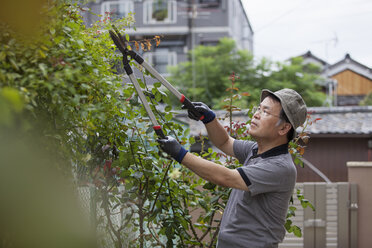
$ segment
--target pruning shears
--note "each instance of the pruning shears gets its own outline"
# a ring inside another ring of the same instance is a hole
[[[108,30],[112,40],[123,56],[123,65],[124,69],[130,80],[134,86],[143,105],[153,125],[153,128],[156,134],[161,138],[165,139],[166,137],[163,132],[162,128],[159,124],[147,101],[145,96],[137,80],[129,63],[133,58],[138,64],[142,66],[151,74],[173,94],[175,95],[184,106],[184,107],[190,111],[201,120],[204,120],[204,115],[200,114],[196,109],[192,102],[182,94],[174,87],[137,53],[135,51],[127,49],[126,43],[124,39],[116,27],[112,24],[113,30]]]

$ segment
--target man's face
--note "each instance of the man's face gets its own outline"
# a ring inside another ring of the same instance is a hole
[[[262,139],[275,139],[278,135],[278,131],[281,125],[278,126],[277,124],[280,119],[280,112],[282,108],[280,103],[274,100],[267,96],[260,104],[260,111],[256,111],[253,116],[249,130],[250,135],[257,140]]]

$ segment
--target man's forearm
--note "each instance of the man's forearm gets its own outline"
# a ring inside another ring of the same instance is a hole
[[[244,190],[249,190],[247,186],[243,179],[237,170],[229,169],[226,167],[222,166],[194,155],[191,153],[187,153],[183,159],[181,163],[191,170],[196,174],[202,178],[208,181],[221,186],[226,187],[234,188]]]
[[[208,137],[215,146],[221,150],[222,150],[224,145],[228,142],[230,137],[226,130],[223,127],[218,121],[219,120],[215,119],[213,121],[205,125],[206,128],[208,133]]]

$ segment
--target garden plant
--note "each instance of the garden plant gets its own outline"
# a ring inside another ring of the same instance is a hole
[[[1,136],[11,129],[16,131],[16,137],[39,136],[41,148],[54,158],[50,166],[56,166],[78,191],[89,192],[87,208],[96,234],[98,245],[104,247],[214,247],[218,234],[220,217],[223,212],[230,190],[206,182],[168,158],[159,150],[155,135],[145,111],[136,96],[134,88],[119,70],[121,58],[107,32],[113,22],[123,32],[129,28],[134,28],[134,19],[132,15],[113,21],[108,14],[91,27],[86,27],[81,16],[81,11],[89,11],[76,4],[60,1],[50,1],[43,11],[44,21],[40,35],[31,38],[15,31],[10,26],[2,25],[0,36],[0,118]],[[148,73],[137,67],[145,76],[138,78],[150,104],[166,134],[175,137],[188,148],[195,143],[195,137],[189,137],[189,130],[174,118],[176,113],[168,95],[162,91],[161,83],[154,83],[150,88],[147,84]],[[238,77],[232,73],[229,79],[230,85],[222,104],[227,113],[228,124],[227,129],[235,138],[248,139],[246,133],[249,122],[241,123],[233,120],[233,112],[242,110],[234,105],[236,101],[250,94],[240,92],[236,85]],[[199,155],[231,168],[239,166],[237,161],[209,149],[203,149]],[[135,41],[124,35],[132,49],[142,48],[148,50],[162,42],[159,36],[147,40]],[[300,164],[299,157],[304,153],[300,141],[308,139],[305,129],[291,145],[291,150],[296,162]],[[289,211],[286,229],[300,236],[302,231],[292,224],[290,218],[296,213],[293,205]],[[310,205],[298,191],[298,196],[304,207]],[[159,103],[165,107],[159,111]]]

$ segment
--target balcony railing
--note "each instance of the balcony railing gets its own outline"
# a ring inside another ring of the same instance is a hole
[[[134,12],[134,5],[133,1],[129,0],[121,0],[116,1],[106,1],[102,2],[101,9],[102,20],[108,16],[113,20],[122,18],[126,16],[131,12]]]
[[[150,1],[145,1],[143,2],[144,6],[144,23],[147,24],[151,24],[172,23],[176,23],[177,19],[177,2],[172,0],[166,1],[148,0]]]

